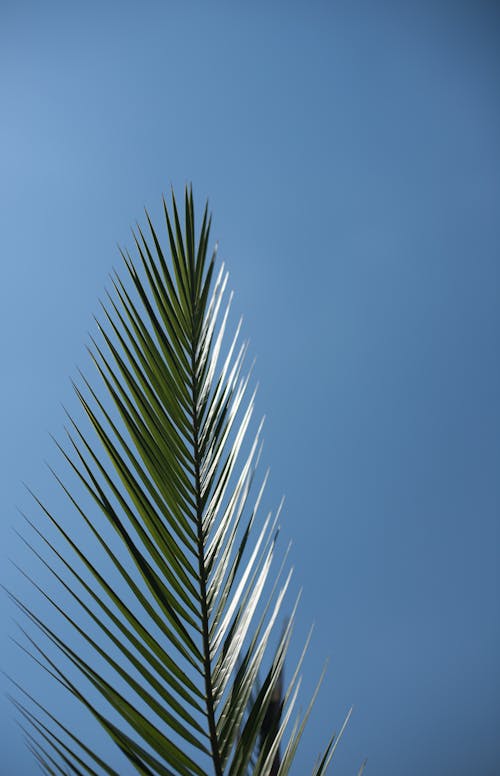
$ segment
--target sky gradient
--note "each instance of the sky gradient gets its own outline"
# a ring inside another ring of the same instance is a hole
[[[147,207],[158,222],[162,193],[192,181],[199,208],[209,196],[221,257],[226,261],[259,382],[258,413],[266,415],[264,462],[271,467],[270,498],[276,503],[286,494],[283,531],[303,594],[297,628],[300,643],[313,620],[316,626],[304,672],[305,700],[328,656],[328,672],[293,772],[308,774],[320,749],[354,703],[354,712],[331,773],[351,775],[368,756],[367,776],[497,775],[500,752],[499,590],[500,340],[500,16],[493,3],[308,2],[44,4],[3,1],[0,12],[0,218],[2,282],[0,292],[2,466],[2,582],[10,588],[24,587],[7,559],[23,556],[11,527],[22,528],[16,508],[32,509],[21,482],[58,500],[43,460],[59,461],[48,433],[63,434],[63,405],[77,406],[68,378],[89,365],[84,348],[111,268],[120,264],[116,243],[131,247],[130,228]],[[19,776],[36,772],[7,701],[0,703],[4,771]],[[10,642],[12,608],[1,600],[3,669],[29,678],[30,670]]]

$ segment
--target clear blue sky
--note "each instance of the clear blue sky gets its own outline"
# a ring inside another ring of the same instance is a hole
[[[30,508],[21,480],[48,494],[54,487],[42,461],[58,461],[48,431],[60,436],[64,418],[60,402],[75,406],[68,380],[86,360],[84,347],[110,267],[120,264],[115,243],[131,244],[129,229],[145,205],[158,215],[161,192],[192,181],[198,202],[209,196],[221,255],[226,260],[260,383],[258,410],[267,415],[265,461],[272,466],[270,497],[287,496],[282,532],[292,540],[296,580],[305,586],[298,624],[299,642],[313,619],[316,628],[305,670],[305,688],[311,688],[325,656],[330,656],[329,672],[296,764],[296,776],[306,774],[332,728],[338,727],[351,703],[356,708],[331,773],[352,774],[367,755],[369,776],[493,776],[499,772],[500,676],[499,570],[500,444],[500,14],[494,2],[300,2],[26,3],[3,0],[0,9],[0,64],[1,406],[2,582],[18,585],[6,557],[20,557],[10,526],[21,526],[14,507]],[[35,773],[7,701],[1,700],[2,764],[12,776]],[[26,672],[25,665],[9,642],[11,608],[2,599],[4,669]]]

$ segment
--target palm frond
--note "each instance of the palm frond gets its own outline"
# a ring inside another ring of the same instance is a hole
[[[297,603],[280,636],[275,635],[292,574],[283,567],[273,581],[269,575],[276,552],[279,512],[259,517],[267,473],[254,495],[256,472],[261,450],[262,423],[249,439],[255,396],[250,390],[250,375],[243,372],[247,346],[240,342],[240,326],[226,345],[231,296],[227,299],[227,274],[223,265],[215,272],[216,252],[208,253],[211,219],[206,206],[197,236],[192,190],[186,189],[183,225],[173,194],[171,214],[163,201],[169,258],[147,213],[148,237],[139,226],[133,234],[136,259],[121,251],[128,280],[115,273],[97,324],[100,340],[92,338],[89,352],[105,390],[103,399],[83,375],[75,390],[84,418],[68,415],[66,444],[56,443],[74,484],[52,471],[72,514],[58,517],[35,495],[40,520],[26,519],[35,540],[26,542],[51,580],[48,591],[25,574],[53,612],[56,625],[39,615],[35,608],[13,596],[29,625],[24,632],[23,648],[94,717],[119,748],[132,770],[145,774],[192,776],[253,773],[274,776],[288,773],[311,708],[292,725],[304,652],[286,688],[283,674]],[[113,774],[117,771],[56,713],[20,687],[26,700],[14,700],[25,726],[28,745],[44,773]],[[314,773],[324,773],[336,745],[332,740]],[[83,545],[80,538],[83,526],[89,537]]]

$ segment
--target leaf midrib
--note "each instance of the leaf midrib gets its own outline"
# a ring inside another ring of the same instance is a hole
[[[202,634],[202,649],[208,725],[214,770],[216,776],[223,776],[222,766],[216,725],[210,652],[209,621],[207,595],[207,574],[204,551],[205,547],[203,527],[203,503],[201,491],[200,474],[199,423],[197,407],[199,388],[196,370],[196,355],[198,348],[198,338],[194,333],[198,327],[193,326],[191,358],[191,370],[193,434],[193,451],[195,475],[195,498],[198,560],[200,587]]]

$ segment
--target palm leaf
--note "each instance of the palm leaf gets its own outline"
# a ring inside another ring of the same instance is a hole
[[[226,302],[227,275],[223,266],[215,274],[215,255],[208,252],[211,219],[206,206],[197,237],[192,190],[186,189],[183,226],[173,194],[171,216],[164,201],[169,259],[147,213],[149,237],[138,227],[134,237],[137,259],[122,251],[128,281],[115,273],[97,325],[101,342],[93,339],[89,351],[109,401],[102,400],[84,376],[75,388],[84,419],[68,416],[67,444],[57,444],[76,487],[54,472],[73,516],[58,517],[35,495],[41,522],[26,518],[35,542],[25,541],[51,579],[49,592],[25,574],[56,616],[48,619],[12,595],[27,621],[22,648],[95,718],[119,748],[133,770],[143,774],[258,774],[273,776],[288,773],[310,709],[292,725],[303,654],[287,688],[283,687],[283,670],[293,628],[296,605],[280,637],[275,637],[291,575],[282,568],[272,583],[270,572],[276,551],[278,513],[259,517],[266,477],[251,500],[261,446],[262,423],[249,441],[255,394],[249,395],[249,375],[242,374],[247,345],[239,343],[239,327],[227,346],[225,337],[232,297]],[[115,769],[50,709],[17,685],[26,700],[15,700],[31,751],[45,773],[114,774]],[[314,772],[324,774],[336,744],[331,741]],[[87,531],[95,551],[82,548],[81,526]]]

